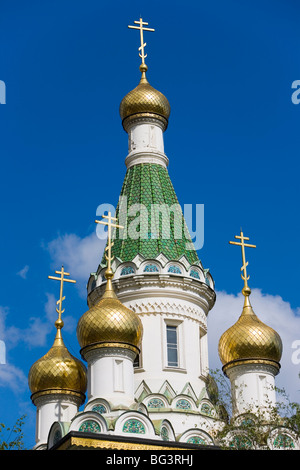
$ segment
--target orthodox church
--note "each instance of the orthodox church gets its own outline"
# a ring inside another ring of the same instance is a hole
[[[170,114],[170,106],[166,97],[148,83],[145,60],[143,32],[152,30],[141,19],[131,28],[140,30],[141,39],[140,56],[142,60],[140,67],[141,77],[138,85],[123,98],[119,107],[123,129],[128,133],[128,154],[125,159],[127,169],[119,201],[126,200],[127,211],[123,210],[120,202],[113,217],[110,213],[97,222],[108,225],[107,247],[96,271],[91,274],[87,284],[87,310],[78,320],[77,331],[81,360],[71,355],[64,344],[62,336],[63,321],[62,317],[63,283],[70,280],[64,270],[58,271],[61,286],[55,339],[52,347],[44,356],[33,364],[29,372],[29,385],[32,401],[36,408],[36,443],[33,449],[208,449],[218,449],[217,430],[222,429],[226,417],[216,402],[215,384],[209,373],[207,330],[207,317],[215,302],[214,281],[210,272],[201,262],[189,236],[182,212],[179,215],[183,229],[180,238],[171,219],[168,238],[162,236],[162,221],[152,209],[155,205],[172,210],[180,205],[168,173],[168,159],[164,150],[164,137]],[[241,233],[233,243],[242,246],[244,277],[244,304],[235,324],[222,335],[219,342],[219,353],[224,373],[230,380],[232,387],[233,415],[240,416],[252,409],[266,407],[276,402],[274,387],[275,377],[279,373],[282,348],[280,336],[271,328],[261,322],[252,309],[244,254],[247,238]],[[132,217],[128,208],[138,204],[147,211],[141,213],[140,222],[147,218],[146,232],[139,238],[127,236]],[[275,437],[270,434],[270,448],[275,447]]]

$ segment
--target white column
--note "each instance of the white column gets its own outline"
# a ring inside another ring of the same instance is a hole
[[[251,412],[255,413],[259,410],[267,414],[271,412],[276,403],[275,380],[275,375],[277,374],[278,370],[271,365],[263,364],[244,364],[246,365],[235,366],[226,370],[226,373],[230,380],[231,384],[233,404],[233,411],[235,415],[247,412]]]
[[[168,159],[164,152],[163,125],[160,120],[153,118],[138,118],[131,122],[127,129],[128,135],[128,155],[125,160],[127,168],[140,163],[157,163],[167,168],[168,163]]]
[[[41,445],[46,445],[47,443],[49,431],[53,423],[57,421],[62,422],[70,422],[78,411],[79,405],[79,401],[76,397],[69,395],[53,394],[55,395],[45,395],[35,398],[34,403],[37,407],[36,416],[36,441],[35,448]]]
[[[93,400],[96,398],[103,398],[116,405],[130,406],[134,401],[134,380],[133,363],[136,353],[129,349],[114,347],[108,347],[91,350],[85,353],[85,358],[88,363],[88,401]]]

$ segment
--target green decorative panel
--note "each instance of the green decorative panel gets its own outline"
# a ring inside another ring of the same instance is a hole
[[[101,431],[100,425],[95,421],[93,420],[88,420],[83,422],[79,429],[79,431],[83,432],[87,432],[100,433]]]
[[[100,414],[107,413],[107,409],[106,408],[103,404],[101,404],[93,406],[92,411],[95,411],[99,413]]]
[[[250,439],[245,436],[241,435],[236,435],[232,440],[229,447],[240,450],[244,450],[251,449],[252,445]]]
[[[199,445],[205,445],[206,443],[204,439],[199,436],[193,436],[191,437],[187,440],[187,444],[188,443]]]
[[[178,400],[176,404],[176,408],[179,409],[189,410],[191,409],[191,405],[189,401],[184,399],[180,399],[182,400]]]
[[[161,429],[161,434],[162,440],[167,441],[169,441],[169,434],[168,430],[164,425]]]
[[[275,448],[286,449],[290,449],[295,448],[294,442],[290,436],[284,434],[280,434],[275,438],[274,442],[274,446]]]
[[[149,407],[147,408],[163,408],[165,406],[163,401],[162,400],[157,398],[154,398],[149,401],[147,406]]]
[[[202,403],[201,409],[201,413],[205,414],[206,415],[211,415],[211,408],[208,404],[204,403],[203,405]]]
[[[130,419],[126,421],[123,426],[123,432],[126,433],[130,433],[145,434],[146,431],[145,430],[144,424],[140,421],[136,419]]]
[[[146,211],[135,212],[131,215],[126,214],[125,221],[120,215],[120,207],[118,206],[116,212],[120,224],[125,225],[124,232],[117,230],[112,250],[112,254],[120,259],[124,262],[132,260],[139,253],[147,259],[154,259],[162,252],[169,260],[178,260],[181,256],[185,255],[190,263],[194,264],[200,260],[195,249],[187,249],[186,244],[191,242],[191,238],[184,233],[185,222],[181,209],[177,219],[181,221],[182,231],[180,237],[176,230],[173,213],[168,209],[179,203],[169,176],[167,169],[160,165],[156,164],[145,163],[133,166],[127,170],[121,192],[121,196],[126,196],[128,209],[135,204],[142,204],[146,209]],[[165,205],[171,215],[168,227],[170,234],[168,238],[163,231],[162,221],[165,216],[158,216],[157,212],[153,211],[153,205]],[[129,235],[130,225],[133,220],[136,221],[139,214],[141,223],[137,225],[136,232],[140,231],[135,240]],[[121,239],[122,233],[126,233],[126,239]],[[106,265],[106,261],[103,255],[102,263]]]

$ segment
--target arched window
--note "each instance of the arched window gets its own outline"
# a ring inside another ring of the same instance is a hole
[[[167,441],[169,441],[169,434],[168,430],[166,426],[162,426],[161,430],[161,434],[162,440]]]

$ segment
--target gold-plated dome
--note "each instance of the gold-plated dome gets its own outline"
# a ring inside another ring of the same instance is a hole
[[[115,294],[112,285],[112,280],[113,274],[111,270],[107,270],[105,275],[107,279],[106,289],[99,302],[90,308],[80,319],[77,326],[77,335],[79,343],[81,347],[81,354],[84,355],[87,350],[96,349],[106,347],[120,347],[133,350],[134,352],[139,353],[139,347],[142,337],[143,330],[142,323],[137,314],[122,304]]]
[[[85,399],[85,394],[87,386],[87,373],[85,365],[81,361],[70,354],[63,341],[61,331],[63,324],[63,320],[57,320],[55,324],[57,328],[56,336],[52,347],[43,357],[38,360],[31,366],[28,379],[29,383],[29,387],[32,393],[31,397],[33,401],[38,396],[50,394],[64,394],[76,396],[82,404]]]
[[[262,363],[271,364],[279,370],[280,366],[279,362],[282,354],[282,342],[280,336],[276,331],[259,320],[252,308],[249,297],[251,291],[249,287],[243,289],[245,300],[242,313],[236,323],[231,327],[221,336],[218,349],[220,359],[223,365],[224,372],[229,368],[238,364],[253,363]]]
[[[122,119],[123,125],[126,131],[126,126],[130,120],[139,116],[143,116],[154,117],[162,121],[166,130],[168,124],[168,120],[170,113],[170,104],[166,97],[160,92],[152,87],[147,80],[145,72],[148,68],[144,63],[140,67],[142,75],[139,85],[126,95],[121,102],[119,111]]]

